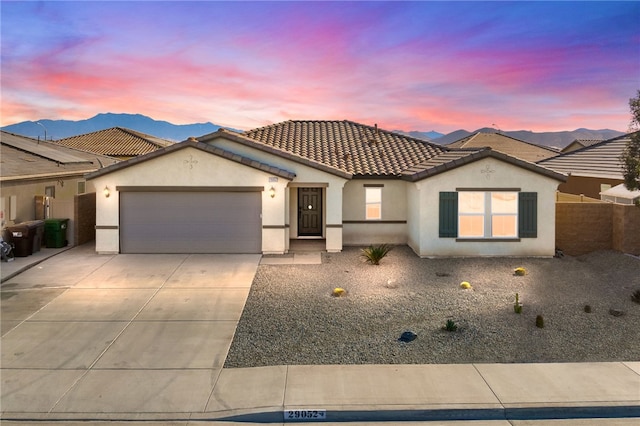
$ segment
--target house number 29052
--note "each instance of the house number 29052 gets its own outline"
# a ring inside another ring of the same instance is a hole
[[[296,410],[284,410],[284,421],[307,421],[326,420],[326,409],[320,409],[316,410],[312,409],[298,409]]]

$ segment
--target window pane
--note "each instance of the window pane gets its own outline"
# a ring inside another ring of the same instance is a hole
[[[517,215],[499,215],[492,217],[492,237],[517,237],[517,231],[516,227],[517,221]]]
[[[517,213],[518,201],[517,193],[513,192],[491,192],[491,209],[492,213]]]
[[[380,203],[381,201],[381,188],[365,188],[366,202],[367,204],[372,203]]]
[[[366,207],[366,219],[381,219],[381,208],[380,204],[368,204]]]
[[[484,237],[484,216],[459,216],[459,237]]]
[[[483,214],[485,210],[484,208],[485,200],[485,192],[459,192],[459,213],[470,213]]]

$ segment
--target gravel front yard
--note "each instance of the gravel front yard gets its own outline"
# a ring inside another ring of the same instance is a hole
[[[394,248],[378,267],[363,263],[359,248],[347,248],[341,253],[323,255],[323,265],[260,265],[224,367],[308,364],[391,364],[628,361],[640,361],[640,305],[631,301],[630,295],[640,288],[640,259],[610,251],[559,259],[520,258],[420,259],[406,245]],[[407,329],[417,334],[417,338],[408,344],[397,340]],[[524,305],[522,314],[515,314],[513,307],[516,292]],[[331,297],[334,287],[343,287],[349,292],[346,297]],[[448,318],[458,325],[456,333],[442,330]],[[513,269],[522,266],[529,272],[524,276],[514,276]],[[536,315],[544,316],[544,328],[536,328]],[[460,288],[461,281],[469,281],[474,288],[466,291]],[[611,307],[625,312],[617,318],[609,313]],[[591,305],[591,313],[585,313],[584,306]]]

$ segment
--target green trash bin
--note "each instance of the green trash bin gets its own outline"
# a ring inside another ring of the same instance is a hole
[[[45,243],[48,248],[59,248],[67,246],[66,233],[69,219],[45,219],[45,228],[44,232],[45,238]]]

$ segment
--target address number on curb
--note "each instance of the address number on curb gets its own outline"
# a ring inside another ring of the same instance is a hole
[[[295,409],[293,410],[284,410],[284,421],[307,421],[326,420],[326,409]]]

